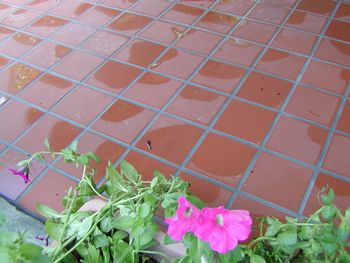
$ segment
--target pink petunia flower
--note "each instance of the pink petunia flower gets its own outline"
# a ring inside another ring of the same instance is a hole
[[[168,234],[173,240],[180,241],[182,240],[184,235],[188,232],[194,231],[197,226],[199,220],[200,214],[200,210],[190,203],[185,197],[182,196],[178,198],[178,207],[175,216],[170,218],[166,218],[165,221],[168,225]]]
[[[29,176],[29,167],[27,166],[26,165],[23,169],[19,170],[18,170],[11,168],[7,169],[14,175],[17,175],[21,177],[26,185],[29,181],[30,183]]]
[[[247,239],[251,231],[252,220],[250,216],[248,211],[242,210],[228,210],[221,206],[217,208],[204,208],[202,211],[199,223],[194,231],[194,235],[201,240],[210,244],[211,249],[219,253],[224,254],[233,249],[238,245],[238,241],[242,241]]]

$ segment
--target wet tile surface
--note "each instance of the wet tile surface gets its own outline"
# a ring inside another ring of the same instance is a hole
[[[95,151],[102,159],[101,164],[91,163],[97,171],[95,181],[104,182],[104,166],[110,158],[116,165],[123,156],[137,167],[145,180],[150,179],[156,168],[168,176],[173,174],[191,182],[191,191],[203,198],[208,206],[228,205],[235,209],[244,208],[251,210],[254,217],[266,214],[283,217],[285,212],[308,215],[317,205],[317,192],[327,183],[335,189],[337,203],[343,208],[348,198],[350,141],[350,40],[349,36],[350,2],[327,0],[240,0],[230,1],[196,0],[177,1],[163,0],[68,0],[34,0],[30,1],[8,0],[0,5],[0,163],[0,192],[34,212],[36,202],[45,203],[61,209],[60,201],[65,191],[79,179],[81,170],[69,167],[60,160],[52,163],[56,169],[42,172],[45,167],[39,164],[28,186],[6,171],[25,155],[44,149],[43,140],[48,137],[55,151],[62,149],[79,137],[79,151]],[[307,204],[302,212],[301,204]]]

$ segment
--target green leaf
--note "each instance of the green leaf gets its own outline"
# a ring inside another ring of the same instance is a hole
[[[58,241],[60,238],[63,232],[64,226],[62,224],[56,223],[55,223],[51,220],[47,220],[45,224],[45,230],[48,235],[54,240]]]
[[[86,156],[90,159],[94,160],[96,163],[100,163],[100,159],[96,154],[92,152],[88,152],[87,154],[86,152]]]
[[[348,207],[345,212],[345,218],[346,218],[350,219],[350,207]]]
[[[266,218],[268,225],[268,227],[265,233],[266,236],[271,237],[276,235],[280,229],[282,225],[282,223],[276,218],[272,217],[268,217]]]
[[[28,166],[28,160],[23,160],[19,162],[16,164],[16,166],[21,167]]]
[[[130,181],[135,184],[139,181],[141,177],[136,170],[131,164],[124,160],[122,160],[120,164],[121,171],[124,176]]]
[[[128,235],[128,233],[124,231],[116,231],[118,232],[114,233],[112,237],[113,241],[115,241],[119,242],[119,240],[121,240],[125,239]]]
[[[197,207],[197,208],[202,209],[205,205],[203,201],[197,197],[191,194],[188,194],[187,193],[186,198],[189,202]]]
[[[90,216],[85,218],[84,218],[82,222],[81,223],[79,230],[77,234],[77,239],[81,239],[82,237],[88,233],[93,223],[93,219],[92,216]]]
[[[4,214],[0,213],[0,228],[3,224],[4,226],[5,221],[6,223],[6,218]]]
[[[42,204],[36,204],[36,207],[39,213],[45,217],[48,218],[61,218],[65,216],[61,215],[56,211],[54,209]]]
[[[112,221],[112,227],[114,228],[123,229],[121,230],[130,229],[132,227],[135,221],[134,219],[128,216],[120,216]]]
[[[167,245],[175,243],[177,241],[175,241],[167,234],[165,234],[163,241],[164,244]]]
[[[129,262],[128,259],[131,259],[133,250],[131,246],[130,246],[125,242],[121,240],[113,247],[113,263],[124,263]]]
[[[78,151],[77,150],[78,142],[76,139],[75,141],[73,141],[69,147],[70,150],[74,152]]]
[[[42,248],[34,244],[28,243],[24,243],[26,244],[22,244],[19,248],[19,252],[21,255],[22,256],[27,259],[33,259],[41,255],[42,249]]]
[[[76,160],[77,163],[85,166],[89,165],[89,158],[85,155],[80,155]]]
[[[112,229],[112,221],[111,217],[106,217],[101,221],[100,226],[101,231],[105,233],[109,233]]]
[[[296,244],[297,242],[297,233],[294,231],[288,231],[280,233],[277,236],[277,240],[279,244],[279,245],[284,246],[291,246]]]
[[[52,152],[50,145],[49,140],[47,137],[44,141],[44,144],[46,148],[49,152]]]
[[[342,243],[342,242],[346,242],[349,237],[350,234],[348,230],[349,226],[347,225],[345,221],[343,221],[337,228],[337,233],[338,241]]]
[[[102,247],[109,246],[109,242],[107,236],[104,234],[100,235],[99,235],[95,237],[94,236],[94,241],[93,241],[96,248],[100,248]]]
[[[254,254],[250,256],[250,263],[266,263],[265,259],[262,257],[258,255]]]
[[[44,161],[44,158],[42,154],[40,153],[35,153],[34,155],[34,159],[35,159],[41,162]]]
[[[320,243],[323,249],[327,255],[331,255],[335,253],[337,249],[337,243],[335,242],[331,242],[321,241]]]
[[[150,185],[151,189],[153,189],[157,184],[159,179],[157,178],[159,177],[154,177],[151,182]]]
[[[328,206],[324,206],[321,212],[321,216],[327,221],[332,221],[336,214],[336,210],[333,205],[326,205]]]
[[[141,249],[142,248],[152,240],[156,234],[158,230],[158,225],[152,222],[148,222],[144,225],[143,222],[139,222],[134,224],[131,230],[131,234],[130,235],[133,240],[134,238],[134,244],[135,248]]]
[[[164,199],[162,203],[161,204],[162,207],[166,209],[169,206],[175,204],[177,205],[178,203],[178,198],[184,194],[182,193],[170,193],[172,194],[167,194]]]
[[[305,240],[309,240],[312,234],[313,229],[311,228],[313,227],[306,225],[302,225],[304,226],[301,226],[299,235],[300,239]]]
[[[142,203],[139,207],[139,213],[141,217],[142,219],[143,217],[143,219],[148,217],[151,213],[151,205],[148,203]]]

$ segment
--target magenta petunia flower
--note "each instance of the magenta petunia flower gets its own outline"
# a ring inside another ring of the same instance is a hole
[[[178,207],[175,216],[170,218],[166,218],[165,221],[168,225],[168,234],[173,240],[180,241],[182,240],[184,235],[188,232],[194,231],[197,226],[199,220],[200,214],[200,210],[190,203],[185,197],[182,196],[178,198]]]
[[[22,169],[18,170],[11,168],[9,168],[9,170],[13,175],[17,175],[21,177],[26,185],[29,181],[30,183],[29,176],[29,168],[30,167],[26,166]]]
[[[194,231],[194,235],[201,240],[210,244],[211,249],[219,253],[224,254],[233,249],[238,245],[238,241],[242,241],[247,239],[251,231],[252,220],[250,216],[248,211],[242,210],[228,210],[221,206],[217,208],[205,208],[202,210],[200,219],[199,223]]]

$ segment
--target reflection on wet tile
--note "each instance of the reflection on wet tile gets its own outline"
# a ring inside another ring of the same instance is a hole
[[[211,88],[229,93],[231,93],[239,82],[245,73],[244,69],[233,66],[223,63],[212,60],[209,60],[199,71],[192,80],[192,82],[200,84],[205,86]]]
[[[306,11],[323,15],[330,15],[331,12],[336,5],[336,4],[334,1],[330,0],[301,0],[297,7],[298,9]]]
[[[328,39],[323,39],[320,44],[316,51],[315,56],[329,61],[341,64],[341,65],[350,66],[350,45],[340,42]]]
[[[22,55],[41,42],[41,39],[21,33],[18,33],[6,40],[0,44],[0,52],[9,56],[16,57],[16,58]]]
[[[95,160],[90,162],[91,167],[97,171],[94,177],[93,177],[95,182],[98,182],[105,174],[105,168],[109,160],[113,163],[118,159],[125,149],[121,146],[113,142],[91,133],[86,133],[79,139],[78,144],[77,152],[82,153],[93,152],[100,158],[100,162],[96,164]],[[82,168],[77,168],[73,165],[67,164],[62,160],[55,166],[79,178],[81,177],[82,173]]]
[[[57,32],[50,36],[51,39],[71,45],[76,46],[80,44],[89,37],[96,32],[96,29],[95,29],[91,27],[75,23],[70,23],[63,28]]]
[[[335,18],[344,20],[349,21],[350,21],[350,5],[348,4],[344,4],[344,3],[340,5],[335,15]]]
[[[296,79],[300,71],[306,60],[305,58],[285,52],[280,51],[271,49],[268,49],[266,53],[263,56],[260,61],[257,65],[257,69],[278,75],[284,77],[291,79]]]
[[[199,8],[185,5],[181,4],[176,4],[176,5],[172,7],[169,11],[162,16],[162,18],[173,21],[188,24],[192,24],[204,11],[205,10]]]
[[[237,100],[233,100],[226,109],[217,122],[214,127],[214,128],[226,133],[258,144],[261,143],[270,127],[275,117],[276,113],[272,111],[257,107]]]
[[[118,100],[106,111],[96,123],[92,128],[110,136],[118,139],[128,143],[131,143],[139,133],[143,130],[155,114],[151,111],[146,109],[124,101]]]
[[[6,26],[14,27],[17,28],[21,28],[28,24],[29,24],[41,15],[41,13],[24,9],[18,9],[18,10],[12,13],[7,15],[0,20],[0,24]]]
[[[57,77],[49,74],[46,74],[37,81],[27,89],[21,93],[20,98],[21,98],[27,101],[35,104],[45,109],[50,108],[54,103],[62,98],[69,90],[75,86],[72,82]]]
[[[266,106],[273,107],[278,109],[282,104],[287,96],[292,86],[292,83],[260,73],[256,72],[252,72],[242,86],[239,91],[237,95],[242,98],[243,98],[262,104]]]
[[[139,0],[104,0],[102,3],[102,4],[107,6],[119,8],[121,9],[125,9],[129,7],[138,1]]]
[[[204,202],[207,207],[217,207],[226,204],[230,197],[231,197],[232,193],[215,185],[204,180],[194,176],[187,173],[181,172],[179,177],[190,184],[189,191],[194,195],[200,198]]]
[[[63,208],[62,200],[64,196],[66,196],[67,192],[70,187],[75,187],[76,183],[60,174],[56,172],[50,170],[47,174],[46,173],[27,194],[19,202],[22,206],[31,211],[38,214],[36,207],[37,203],[43,204],[52,208],[58,211],[62,211],[64,207]],[[52,186],[55,186],[53,190]]]
[[[342,112],[341,117],[337,126],[338,131],[339,130],[350,134],[350,100],[347,100]]]
[[[70,51],[71,53],[71,49],[63,45],[60,45],[52,42],[46,41],[40,45],[32,50],[30,53],[25,56],[24,56],[23,60],[30,63],[35,65],[46,69],[50,67],[66,56]]]
[[[112,97],[88,88],[81,86],[67,97],[54,108],[53,111],[58,114],[84,125],[88,125],[112,100]]]
[[[174,24],[161,21],[157,21],[154,23],[144,31],[142,32],[141,36],[149,39],[158,41],[164,43],[169,44],[176,39],[185,31],[185,27]]]
[[[13,65],[0,73],[0,82],[3,84],[0,86],[0,90],[3,90],[12,94],[16,94],[22,90],[27,86],[40,75],[41,72],[35,69],[29,67],[22,64],[16,63],[18,64]]]
[[[0,27],[0,40],[2,40],[6,38],[10,35],[14,33],[15,31],[12,30],[4,27]]]
[[[254,41],[262,44],[266,44],[271,38],[274,34],[277,28],[276,26],[271,25],[246,19],[245,19],[232,34],[235,37],[242,38],[248,40]]]
[[[297,211],[308,185],[308,183],[312,175],[312,170],[295,164],[291,162],[284,160],[266,153],[263,153],[259,158],[242,188],[243,191],[247,192],[293,211]],[[278,189],[278,191],[271,191],[271,189]]]
[[[166,102],[170,99],[175,92],[180,86],[181,82],[176,81],[162,76],[151,73],[146,73],[128,90],[124,96],[159,109],[163,107]]]
[[[303,86],[298,86],[298,87],[291,98],[285,110],[290,113],[304,118],[313,121],[323,124],[330,127],[332,123],[339,105],[340,99],[336,97],[308,88],[304,88]]]
[[[249,15],[248,17],[249,17],[267,22],[269,22],[275,24],[281,24],[282,22],[290,11],[289,9],[280,7],[262,4],[258,4],[254,9]]]
[[[177,42],[175,46],[178,47],[184,48],[192,51],[195,52],[203,53],[204,54],[209,55],[211,51],[215,48],[222,39],[222,37],[217,35],[212,34],[201,30],[191,29],[182,37]]]
[[[12,62],[12,61],[4,57],[1,57],[0,55],[0,69],[1,69],[5,66],[11,62]]]
[[[230,0],[228,1],[220,1],[214,6],[214,10],[217,10],[233,14],[233,15],[244,16],[253,5],[255,3],[249,0],[236,0],[234,1]]]
[[[131,8],[131,10],[138,13],[145,14],[153,16],[157,16],[163,12],[166,8],[170,6],[171,3],[165,0],[140,0],[135,6]]]
[[[182,79],[187,79],[193,72],[200,63],[204,60],[203,58],[186,52],[174,49],[170,49],[155,63],[157,64],[153,67],[153,70],[178,77]]]
[[[1,109],[0,114],[0,123],[2,123],[0,131],[0,138],[6,141],[11,142],[20,135],[26,130],[34,124],[44,113],[34,108],[32,108],[24,104],[14,101],[6,103]]]
[[[29,8],[40,11],[46,11],[53,7],[54,6],[58,4],[58,1],[56,0],[32,0],[28,5]]]
[[[196,26],[214,31],[214,32],[227,33],[231,30],[238,21],[238,17],[219,13],[211,11],[205,15],[196,25]]]
[[[319,202],[318,196],[325,186],[329,186],[328,187],[333,189],[335,194],[334,203],[340,210],[344,213],[349,206],[350,190],[350,182],[343,181],[323,173],[319,173],[312,189],[311,193],[304,211],[304,215],[309,215],[314,212],[318,210],[321,205]]]
[[[261,0],[261,2],[270,4],[283,6],[288,7],[293,7],[294,5],[297,1],[298,0]]]
[[[210,133],[205,139],[191,159],[187,166],[191,170],[199,172],[207,176],[225,183],[231,186],[235,186],[239,181],[246,169],[255,152],[253,148],[235,141],[226,138],[215,134]]]
[[[279,121],[274,129],[270,138],[268,142],[267,147],[271,149],[282,153],[299,160],[313,164],[317,162],[328,133],[327,131],[323,129],[310,124],[299,121],[291,118],[285,117],[281,117]]]
[[[108,27],[110,29],[120,32],[120,31],[126,33],[131,34],[135,34],[139,31],[145,27],[152,21],[150,18],[143,16],[133,14],[125,13],[110,24]]]
[[[262,47],[253,44],[237,39],[229,39],[223,44],[215,54],[214,57],[232,62],[246,66],[250,66],[252,64],[263,49]]]
[[[143,67],[147,67],[165,50],[165,46],[159,45],[148,41],[140,40],[133,40],[125,47],[114,56],[115,58]]]
[[[166,111],[168,112],[202,124],[208,124],[216,114],[226,99],[225,97],[193,86],[186,86],[167,109]]]
[[[149,152],[172,162],[179,164],[183,161],[190,150],[198,140],[202,132],[202,130],[193,126],[171,118],[163,116],[161,115],[155,123],[139,141],[136,146],[141,149]],[[145,143],[150,140],[152,150],[150,149],[148,144]]]
[[[333,20],[330,24],[325,34],[326,36],[349,42],[350,42],[350,33],[349,35],[350,29],[350,23],[341,21]]]
[[[71,1],[67,1],[61,2],[55,7],[50,10],[50,13],[60,16],[71,18],[74,18],[82,14],[92,7],[92,5],[87,3],[84,3],[80,1],[76,0],[69,0]]]
[[[47,15],[38,20],[32,24],[27,28],[26,27],[26,31],[43,36],[48,36],[56,31],[66,24],[68,23],[68,21],[63,19]]]
[[[27,158],[26,156],[12,149],[8,149],[0,155],[0,193],[13,200],[15,200],[31,183],[41,172],[45,167],[34,160],[32,167],[31,165],[30,170],[29,178],[30,182],[25,184],[23,180],[20,176],[14,175],[9,171],[10,168],[15,169],[21,169],[17,166],[17,163]]]
[[[350,80],[350,71],[343,68],[321,62],[316,61],[312,60],[303,76],[302,81],[303,83],[334,92],[339,94],[343,94]],[[319,73],[322,72],[322,74]]]
[[[323,27],[327,21],[326,17],[319,16],[309,13],[299,11],[295,10],[288,19],[285,26],[294,28],[313,33],[320,33]]]
[[[330,145],[324,161],[322,167],[330,171],[332,171],[345,176],[350,177],[350,163],[348,157],[349,155],[350,157],[350,138],[339,134],[334,134]]]
[[[100,6],[96,6],[88,11],[77,18],[77,22],[78,21],[96,26],[102,26],[108,23],[109,22],[118,15],[120,14],[120,11]]]
[[[81,131],[81,129],[66,122],[51,116],[46,116],[38,122],[31,130],[15,144],[29,152],[36,152],[40,151],[44,149],[44,139],[48,138],[52,151],[58,151],[68,146],[76,137]]]
[[[88,79],[87,83],[89,84],[105,90],[110,91],[114,93],[118,93],[125,88],[142,72],[138,69],[127,65],[112,61],[109,61],[99,69]]]

